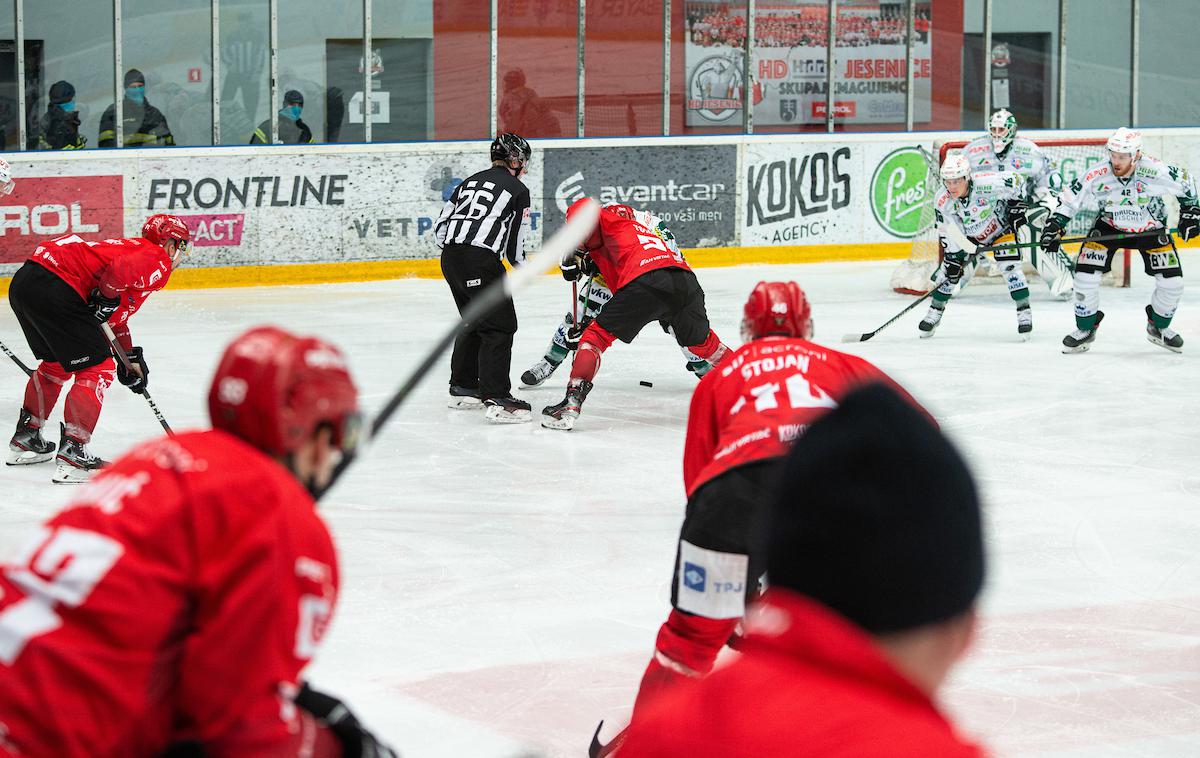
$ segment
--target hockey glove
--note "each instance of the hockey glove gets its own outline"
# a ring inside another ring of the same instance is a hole
[[[127,355],[132,367],[138,370],[133,371],[127,370],[122,362],[118,358],[116,371],[119,382],[128,387],[134,392],[140,394],[146,389],[148,381],[148,367],[143,355],[143,349],[139,345],[128,350]]]
[[[964,261],[952,258],[946,258],[944,264],[946,280],[951,284],[957,284],[961,277],[964,271]]]
[[[1060,214],[1055,214],[1047,222],[1043,228],[1039,240],[1039,246],[1044,250],[1051,253],[1057,252],[1060,246],[1060,240],[1065,230],[1065,226],[1068,219]]]
[[[104,323],[113,315],[120,305],[120,301],[119,297],[105,297],[98,288],[94,288],[91,292],[87,301],[88,307],[92,309],[93,315],[97,322]]]
[[[570,258],[560,263],[560,271],[565,281],[571,282],[578,281],[583,275],[583,262],[584,256],[578,252],[574,252]]]
[[[305,682],[293,701],[295,705],[311,714],[326,725],[337,737],[342,746],[344,758],[400,758],[394,750],[381,742],[362,725],[345,704],[336,697],[315,691]]]
[[[1023,201],[1018,200],[1014,200],[1009,203],[1007,210],[1007,220],[1009,228],[1015,233],[1020,227],[1028,224],[1027,215],[1026,215],[1030,208],[1029,204]]]
[[[1187,241],[1200,235],[1200,206],[1181,205],[1180,208],[1178,230],[1179,235],[1182,240]]]
[[[582,334],[590,324],[594,321],[594,317],[587,316],[581,319],[579,323],[571,325],[566,331],[564,341],[566,348],[571,351],[577,350]]]

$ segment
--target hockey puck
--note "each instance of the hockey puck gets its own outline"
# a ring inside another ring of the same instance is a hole
[[[652,388],[653,386],[652,382],[644,380],[639,380],[639,384],[644,387],[648,387]]]

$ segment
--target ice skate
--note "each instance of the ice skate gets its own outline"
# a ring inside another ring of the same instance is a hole
[[[1027,304],[1024,308],[1017,308],[1018,333],[1019,337],[1022,341],[1029,341],[1033,327],[1032,310]]]
[[[1151,306],[1147,306],[1146,310],[1148,318],[1146,329],[1148,341],[1177,353],[1181,353],[1184,342],[1180,335],[1168,327],[1158,328],[1153,324]]]
[[[94,472],[107,467],[110,463],[88,452],[85,444],[67,435],[64,424],[61,428],[59,448],[56,458],[57,470],[51,480],[56,483],[80,483],[88,481]]]
[[[10,451],[7,461],[7,465],[25,465],[39,463],[50,460],[53,456],[56,448],[54,444],[46,441],[42,436],[40,427],[31,426],[31,415],[22,408],[15,433],[10,442]]]
[[[483,402],[478,389],[461,387],[459,386],[451,385],[447,402],[447,407],[453,409],[471,410],[482,407]]]
[[[532,420],[531,407],[529,403],[511,396],[499,398],[489,398],[483,402],[485,409],[485,417],[488,422],[499,424],[525,423]]]
[[[924,338],[931,337],[939,324],[944,312],[944,306],[940,307],[935,303],[931,304],[926,314],[918,326],[920,332],[919,337]]]
[[[1065,354],[1085,352],[1089,349],[1089,345],[1094,341],[1097,330],[1104,316],[1103,311],[1097,311],[1096,320],[1090,330],[1078,329],[1074,330],[1063,338],[1063,347],[1062,352]]]
[[[562,362],[553,362],[544,356],[540,361],[521,374],[521,381],[523,386],[528,387],[535,387],[541,385],[545,380],[551,376]]]
[[[543,427],[562,430],[572,430],[575,421],[580,415],[583,402],[593,386],[592,382],[581,379],[572,379],[568,385],[565,397],[561,402],[555,405],[545,407],[542,412],[541,423]]]

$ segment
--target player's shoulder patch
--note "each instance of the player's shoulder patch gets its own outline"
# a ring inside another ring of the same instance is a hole
[[[944,187],[939,188],[935,196],[934,204],[936,208],[940,209],[949,203],[952,199],[948,191]]]
[[[1110,164],[1104,163],[1094,167],[1083,176],[1082,183],[1086,184],[1099,178],[1108,175],[1111,171]]]

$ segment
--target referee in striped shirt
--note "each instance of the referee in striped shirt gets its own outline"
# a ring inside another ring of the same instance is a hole
[[[506,274],[500,258],[503,254],[513,266],[524,260],[523,240],[530,216],[530,192],[520,179],[525,173],[532,155],[528,141],[513,133],[500,134],[491,144],[492,167],[469,177],[454,190],[435,224],[436,242],[442,248],[441,268],[461,315],[473,298]],[[447,405],[452,408],[465,409],[484,407],[486,420],[496,423],[520,423],[532,420],[530,404],[511,395],[510,367],[513,338],[518,326],[512,298],[489,314],[469,324],[456,337],[451,358],[450,396]]]

